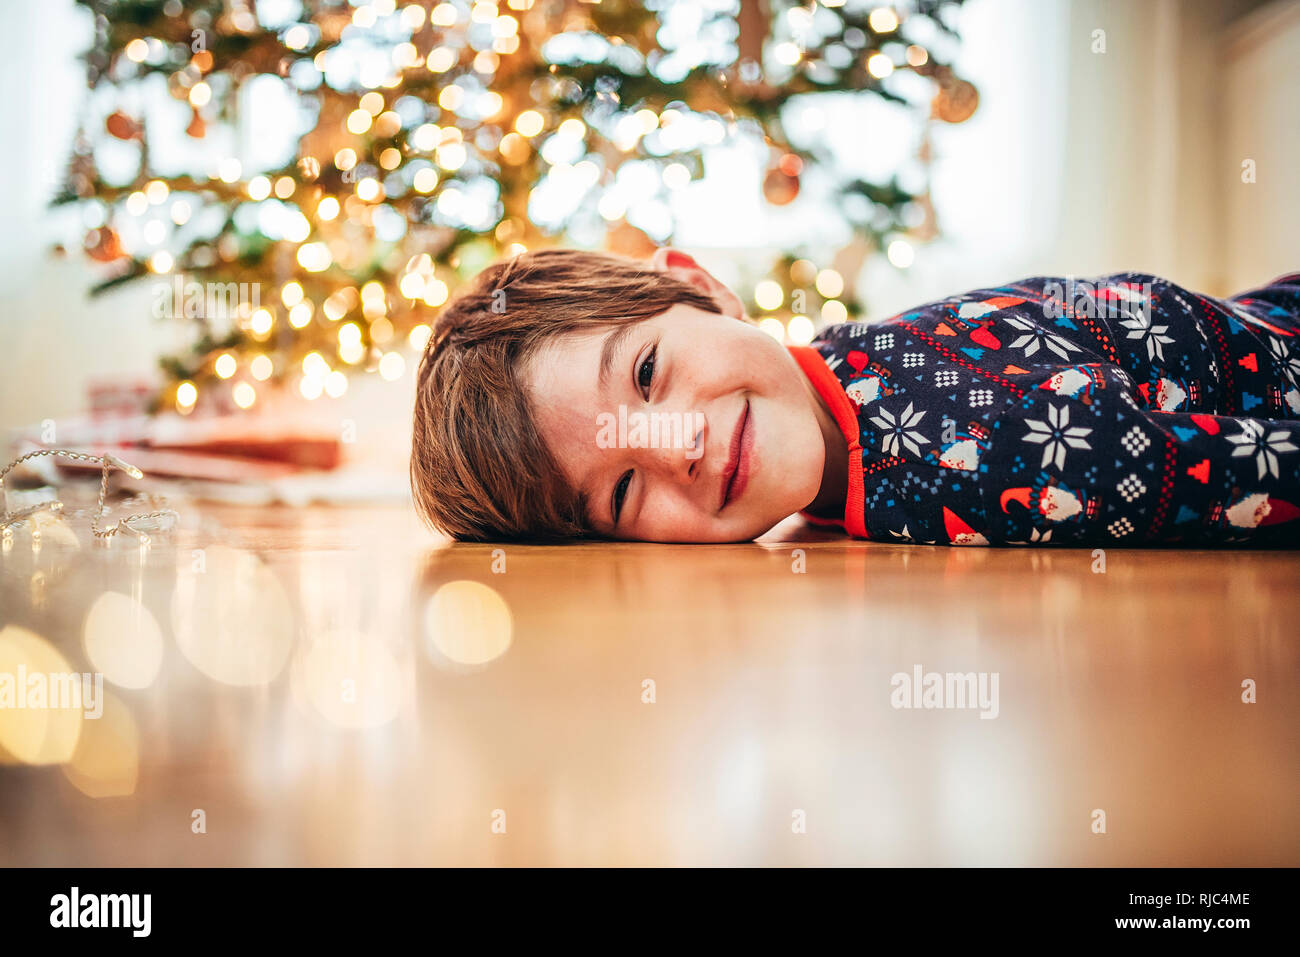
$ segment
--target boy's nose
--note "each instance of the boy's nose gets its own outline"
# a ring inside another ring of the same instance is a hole
[[[654,459],[654,467],[670,481],[683,485],[694,484],[704,473],[704,453],[707,428],[702,415],[691,419],[682,431],[679,441],[661,443],[661,447],[644,450]]]

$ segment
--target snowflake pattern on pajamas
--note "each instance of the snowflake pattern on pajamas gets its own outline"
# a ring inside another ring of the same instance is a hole
[[[930,303],[879,323],[842,323],[829,328],[809,346],[791,349],[841,424],[851,451],[850,496],[842,523],[849,532],[879,540],[938,544],[1221,544],[1300,545],[1300,273],[1226,300],[1205,297],[1148,274],[1123,273],[1086,280],[1040,277]]]

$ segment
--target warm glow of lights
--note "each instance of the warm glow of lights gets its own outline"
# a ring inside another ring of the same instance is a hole
[[[906,268],[912,265],[915,255],[912,245],[903,239],[897,239],[889,244],[887,254],[889,261],[898,268]]]
[[[393,721],[400,711],[407,686],[404,681],[404,667],[378,634],[364,634],[350,629],[320,633],[293,659],[290,676],[293,698],[298,705],[336,727],[352,729],[380,727]],[[348,694],[340,694],[340,688],[348,688]]]
[[[321,221],[326,222],[334,220],[338,215],[340,208],[338,201],[333,196],[327,196],[321,200],[317,207],[317,216]]]
[[[543,130],[545,123],[544,118],[540,112],[535,110],[526,110],[518,115],[515,122],[515,130],[524,137],[530,138],[537,135]]]
[[[384,95],[374,90],[363,95],[359,101],[359,108],[374,116],[376,116],[383,112],[385,105]]]
[[[198,81],[190,90],[188,96],[189,101],[193,107],[200,108],[206,105],[211,101],[212,93],[210,86],[204,81]]]
[[[269,310],[264,308],[260,308],[252,313],[249,322],[249,326],[254,335],[261,337],[267,335],[271,330],[273,323],[273,317]]]
[[[351,169],[357,164],[357,156],[354,150],[350,148],[344,148],[336,152],[334,159],[335,167],[342,171],[346,171]]]
[[[163,656],[164,642],[159,624],[147,607],[138,599],[116,591],[105,591],[96,599],[87,612],[83,628],[83,646],[92,668],[103,674],[105,679],[121,687],[135,689],[147,688],[153,683],[160,670]]]
[[[296,281],[291,281],[284,284],[281,290],[280,298],[283,304],[287,307],[291,307],[302,301],[304,297],[304,290],[301,284]]]
[[[425,194],[432,192],[436,188],[438,181],[438,176],[436,171],[431,167],[423,167],[415,173],[413,180],[413,186],[416,191]]]
[[[868,22],[872,30],[879,34],[893,32],[899,25],[899,20],[894,10],[889,7],[878,7],[869,14]]]
[[[443,73],[449,70],[455,65],[457,58],[456,52],[448,48],[440,46],[435,48],[429,53],[426,62],[429,71],[435,73]]]
[[[178,565],[171,605],[171,617],[176,644],[186,659],[208,678],[230,685],[249,686],[268,684],[282,671],[296,630],[292,608],[278,577],[254,554],[218,544],[206,544],[200,565],[186,560]]]
[[[838,323],[847,321],[848,317],[848,311],[844,304],[838,300],[832,299],[823,304],[821,312],[821,317],[824,323]]]
[[[760,281],[756,286],[754,293],[754,300],[759,307],[766,310],[772,310],[778,308],[784,300],[784,291],[779,283],[770,279]]]
[[[386,170],[393,170],[400,164],[402,156],[401,152],[397,148],[389,147],[382,151],[379,158],[379,165]]]
[[[143,38],[133,38],[126,46],[124,51],[127,57],[133,61],[138,63],[144,61],[148,54],[148,44]]]
[[[425,123],[413,130],[410,136],[411,145],[416,149],[423,152],[428,152],[435,148],[440,142],[441,130],[436,124]]]
[[[363,109],[358,109],[351,112],[346,121],[346,126],[349,132],[355,135],[363,134],[369,130],[373,122],[373,115]]]
[[[301,266],[309,272],[322,272],[331,265],[332,259],[327,246],[322,242],[314,242],[305,244],[299,248],[296,258]]]
[[[844,280],[839,272],[830,267],[819,272],[816,278],[816,289],[823,297],[832,298],[840,296],[844,289]]]
[[[515,132],[510,132],[503,137],[498,148],[501,154],[506,161],[514,165],[519,165],[526,161],[532,150],[527,139]]]
[[[61,769],[67,780],[83,794],[93,799],[129,796],[135,792],[139,766],[139,732],[135,720],[126,704],[117,696],[105,691],[101,704],[102,712],[96,720],[83,722],[74,753]]]
[[[129,194],[125,202],[125,206],[128,213],[133,216],[141,216],[147,209],[149,204],[148,199],[143,191],[136,191]]]
[[[247,185],[247,191],[250,198],[256,201],[260,201],[268,198],[271,192],[271,181],[265,176],[259,175],[250,180]]]
[[[441,108],[453,112],[459,108],[464,100],[464,92],[462,88],[455,84],[451,84],[440,91],[438,98],[438,103]]]
[[[671,189],[681,189],[691,182],[691,174],[687,167],[680,163],[671,163],[663,169],[662,178],[666,186]]]
[[[257,381],[264,381],[270,378],[273,373],[273,363],[269,356],[265,355],[258,355],[250,362],[250,373]]]
[[[923,48],[917,45],[910,45],[907,49],[906,54],[906,58],[909,65],[913,67],[919,67],[924,65],[928,62],[929,56],[927,51]]]
[[[337,398],[346,393],[348,386],[348,381],[346,376],[343,372],[335,370],[325,377],[324,384],[325,392],[332,398]]]
[[[399,291],[403,297],[412,300],[418,299],[423,296],[425,282],[424,278],[418,274],[414,273],[409,273],[403,276],[399,284]]]
[[[408,335],[408,341],[411,347],[418,352],[422,352],[427,344],[432,334],[431,326],[427,324],[419,324],[412,328]]]
[[[430,20],[434,25],[446,27],[455,25],[458,18],[458,12],[456,7],[453,3],[447,2],[442,2],[435,6],[430,14]]]
[[[401,354],[396,352],[387,352],[381,358],[378,367],[381,377],[388,381],[394,381],[402,377],[405,369],[405,361]]]
[[[437,148],[435,155],[435,161],[444,169],[450,172],[457,170],[463,165],[467,157],[466,148],[460,143],[447,143]]]
[[[295,24],[286,31],[283,38],[284,45],[290,49],[297,50],[301,50],[305,48],[310,40],[310,31],[302,24]]]
[[[233,355],[227,352],[217,357],[214,364],[214,371],[219,378],[226,379],[231,377],[237,369],[237,361]]]
[[[177,225],[182,225],[187,222],[192,214],[192,209],[188,201],[182,199],[178,199],[171,205],[171,217],[173,222]]]
[[[293,195],[296,185],[295,181],[290,176],[281,176],[275,181],[274,188],[275,195],[282,199],[286,199]]]
[[[218,167],[218,175],[221,180],[229,184],[238,181],[242,172],[242,165],[238,159],[231,157],[221,161]]]
[[[378,181],[372,177],[365,177],[357,182],[355,191],[358,197],[364,201],[371,202],[377,199],[380,194],[380,185]]]
[[[760,331],[764,332],[779,342],[784,341],[785,332],[785,328],[781,321],[775,318],[770,316],[760,321],[759,326]]]
[[[296,329],[300,329],[306,326],[310,321],[314,313],[314,308],[311,302],[305,300],[292,307],[289,313],[289,321],[292,328]]]
[[[513,621],[509,607],[499,593],[486,584],[469,580],[455,580],[444,584],[431,596],[424,609],[423,622],[427,653],[435,664],[480,666],[492,662],[506,653],[512,643]]]
[[[313,400],[319,398],[323,393],[323,382],[321,378],[307,377],[303,377],[299,383],[299,390],[303,397],[309,400]]]
[[[786,66],[792,66],[798,63],[802,57],[802,53],[799,47],[794,43],[788,41],[776,44],[773,48],[773,55],[777,62]]]
[[[253,387],[247,382],[240,382],[234,386],[232,393],[233,401],[242,409],[246,409],[252,406],[256,399],[256,393]]]
[[[489,74],[495,71],[499,65],[499,57],[494,50],[485,50],[476,55],[473,62],[473,68],[475,72]],[[496,43],[503,43],[515,38],[512,37],[505,40],[497,40]]]
[[[787,330],[790,340],[796,344],[805,345],[813,340],[815,332],[813,324],[807,316],[801,315],[795,315],[788,322]]]
[[[423,294],[423,299],[426,305],[433,307],[441,306],[449,298],[449,289],[446,283],[435,277],[427,280],[424,285]]]
[[[197,389],[193,382],[187,380],[179,383],[176,392],[176,403],[179,408],[189,409],[193,407],[197,401],[198,393]]]
[[[147,184],[144,191],[150,204],[158,205],[165,201],[170,192],[169,188],[166,183],[159,180],[153,180]]]
[[[149,264],[151,271],[155,273],[165,273],[170,272],[174,265],[174,261],[172,255],[164,250],[159,250],[150,257]]]
[[[67,689],[69,700],[59,702],[77,707],[0,707],[0,753],[25,764],[38,765],[61,763],[72,758],[82,729],[84,713],[93,713],[94,702],[82,699],[84,682],[76,682],[75,687]],[[65,657],[43,637],[25,628],[10,624],[0,630],[0,675],[17,676],[21,668],[29,677],[23,692],[29,693],[32,676],[56,676],[74,674]],[[48,677],[43,685],[51,696],[56,693],[56,687]],[[14,687],[14,695],[19,694],[19,687]]]
[[[894,71],[894,65],[889,56],[883,53],[875,53],[869,57],[866,64],[868,72],[874,77],[878,78],[883,78],[888,76]]]

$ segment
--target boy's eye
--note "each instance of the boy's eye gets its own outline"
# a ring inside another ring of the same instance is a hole
[[[637,374],[637,383],[647,400],[650,387],[653,381],[657,349],[656,345],[638,367]]]
[[[622,507],[633,473],[630,469],[622,475],[616,485],[613,494],[612,507],[613,523],[617,525]]]

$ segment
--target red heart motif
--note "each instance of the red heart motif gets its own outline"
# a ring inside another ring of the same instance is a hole
[[[1220,431],[1220,426],[1216,418],[1212,416],[1203,414],[1192,414],[1191,418],[1202,430],[1211,435],[1217,435]]]
[[[855,350],[849,352],[846,357],[846,360],[853,370],[859,372],[867,365],[869,359],[868,355],[861,351]]]
[[[1203,460],[1195,466],[1191,467],[1187,470],[1188,474],[1200,481],[1203,484],[1208,484],[1209,476],[1210,461],[1208,458]]]
[[[940,322],[936,328],[935,333],[946,336],[953,336],[957,335],[956,331],[951,328],[946,322]]]
[[[1258,366],[1256,354],[1253,352],[1239,360],[1239,365],[1253,372],[1258,372]]]

